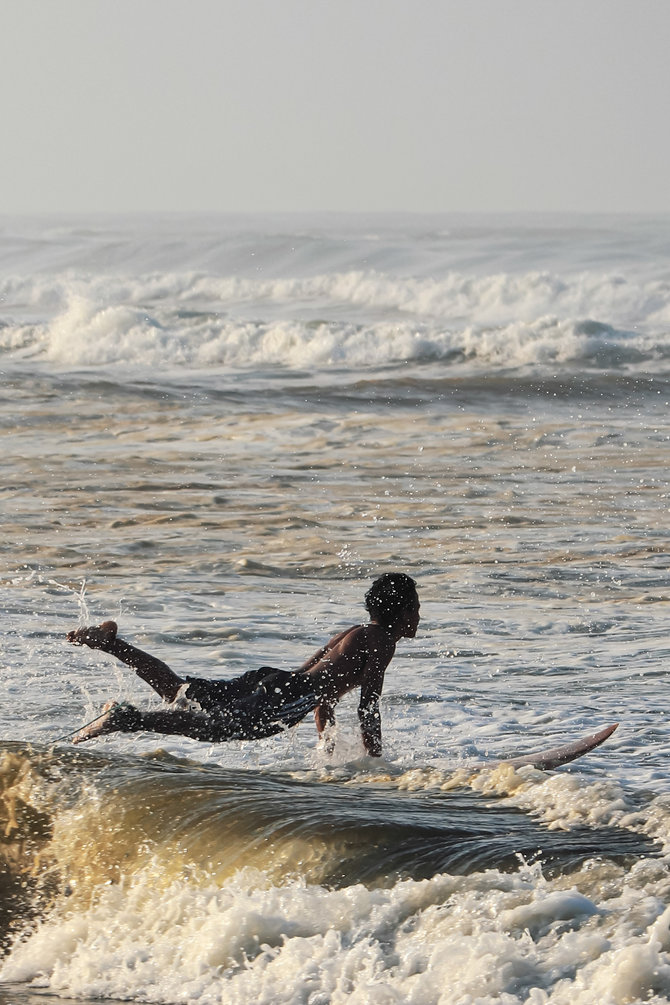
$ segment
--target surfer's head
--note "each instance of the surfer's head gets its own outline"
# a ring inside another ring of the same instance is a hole
[[[374,621],[401,637],[415,637],[419,622],[419,600],[415,580],[403,573],[386,573],[375,580],[365,597],[365,604],[369,614]]]

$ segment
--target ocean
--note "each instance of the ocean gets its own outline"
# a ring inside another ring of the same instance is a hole
[[[670,726],[668,722],[670,351],[670,218],[627,216],[248,215],[0,218],[1,636],[0,715],[0,1005],[38,1005],[47,997],[207,1005],[239,1003],[302,1005],[564,1005],[670,1001]],[[416,639],[401,640],[384,682],[382,758],[363,756],[354,693],[340,702],[334,755],[320,748],[311,717],[290,732],[255,743],[210,744],[173,736],[117,734],[74,747],[68,737],[110,698],[158,708],[159,698],[128,669],[104,654],[67,645],[67,630],[113,618],[123,638],[157,655],[181,674],[225,679],[262,664],[295,669],[336,630],[364,619],[363,596],[377,574],[405,571],[418,581],[422,619]],[[501,759],[571,741],[617,721],[620,727],[601,748],[553,772],[500,765]]]

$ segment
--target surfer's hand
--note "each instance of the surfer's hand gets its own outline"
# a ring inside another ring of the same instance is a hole
[[[335,734],[334,725],[329,725],[319,735],[318,749],[325,753],[327,757],[332,757],[335,749]]]

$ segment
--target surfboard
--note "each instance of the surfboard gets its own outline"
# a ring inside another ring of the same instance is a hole
[[[567,744],[533,754],[526,754],[514,758],[501,760],[498,764],[506,764],[515,768],[529,765],[542,770],[551,770],[584,755],[597,747],[610,737],[618,727],[619,723],[615,723],[600,731]]]

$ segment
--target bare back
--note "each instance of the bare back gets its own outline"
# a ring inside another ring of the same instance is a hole
[[[335,635],[301,667],[300,671],[309,675],[322,677],[327,683],[327,691],[332,693],[332,699],[336,701],[351,690],[373,682],[378,683],[380,694],[385,669],[395,653],[395,643],[381,627],[374,622],[364,625],[355,625]]]

